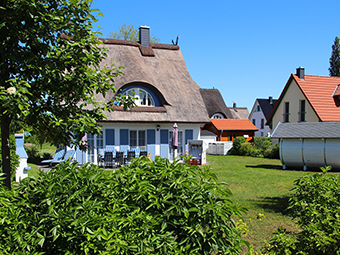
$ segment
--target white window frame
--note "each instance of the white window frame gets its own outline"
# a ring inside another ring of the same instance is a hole
[[[130,149],[140,148],[138,149],[142,150],[146,150],[147,149],[146,140],[146,130],[129,130],[129,143]],[[131,132],[136,132],[136,143],[135,145],[131,145],[131,141],[132,135],[131,137]],[[141,145],[141,134],[144,133],[144,144]]]
[[[155,106],[155,102],[154,99],[151,94],[147,91],[141,88],[132,88],[125,91],[123,95],[128,95],[132,96],[135,100],[134,101],[137,106],[149,107],[153,107]],[[141,97],[144,95],[145,95],[145,97]]]
[[[216,113],[210,118],[213,119],[224,119],[224,116],[222,114]]]
[[[100,135],[93,135],[89,133],[87,133],[87,141],[88,145],[87,154],[87,162],[91,162],[95,164],[97,164],[97,159],[99,152],[99,150],[104,148],[104,140],[103,133],[102,130]]]

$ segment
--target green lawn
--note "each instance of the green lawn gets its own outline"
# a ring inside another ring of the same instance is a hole
[[[249,228],[249,232],[245,238],[258,252],[263,247],[274,231],[280,226],[293,231],[298,229],[297,227],[285,209],[286,209],[290,195],[290,190],[293,188],[294,180],[303,176],[312,174],[311,172],[303,171],[294,171],[282,170],[282,165],[280,161],[275,159],[256,158],[240,156],[218,156],[208,155],[207,159],[212,170],[218,177],[219,181],[227,182],[233,194],[232,200],[242,206],[248,208],[248,213],[243,217]],[[258,215],[264,214],[263,218]]]
[[[29,176],[33,176],[37,177],[38,175],[38,164],[44,159],[40,158],[45,154],[43,153],[48,153],[52,156],[53,156],[56,150],[56,147],[47,143],[44,143],[41,149],[39,145],[30,144],[32,145],[27,146],[27,148],[35,147],[36,148],[38,153],[36,157],[28,159],[28,165],[31,166],[31,170],[28,170],[28,172]]]

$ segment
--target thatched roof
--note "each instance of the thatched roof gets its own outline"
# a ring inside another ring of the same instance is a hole
[[[228,107],[228,108],[230,111],[233,117],[233,119],[248,119],[249,115],[249,112],[247,108],[245,107]]]
[[[200,89],[201,94],[205,103],[210,119],[214,114],[218,113],[221,114],[226,118],[231,119],[229,118],[233,118],[233,116],[227,106],[226,106],[221,94],[219,90],[215,89]]]
[[[101,65],[110,65],[113,63],[117,66],[124,66],[123,71],[125,75],[115,78],[115,85],[118,94],[126,85],[137,84],[141,84],[153,90],[158,95],[163,104],[161,107],[142,107],[134,108],[129,111],[122,111],[119,107],[115,107],[115,111],[106,114],[109,122],[155,122],[202,123],[210,122],[207,111],[200,92],[200,88],[191,78],[179,47],[175,45],[151,44],[147,47],[143,47],[137,42],[109,39],[101,39],[104,43],[102,47],[108,48],[107,57]],[[106,94],[105,98],[98,96],[99,100],[103,101],[112,99],[115,95],[111,92]]]

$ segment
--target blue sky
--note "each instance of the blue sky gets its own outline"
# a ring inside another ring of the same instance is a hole
[[[328,71],[332,45],[336,36],[340,37],[340,14],[340,0],[301,0],[241,1],[218,0],[212,1],[192,0],[155,1],[147,0],[141,1],[133,0],[125,1],[103,0],[95,0],[91,7],[100,10],[104,17],[98,16],[99,20],[95,25],[94,30],[99,30],[103,35],[99,37],[107,38],[109,33],[118,31],[123,24],[132,24],[137,28],[142,25],[146,25],[150,27],[151,34],[160,38],[160,43],[171,44],[172,39],[180,38],[178,43],[192,78],[201,88],[217,88],[221,93],[227,105],[232,106],[234,100],[238,106],[248,107],[249,112],[256,98],[266,98],[270,96],[278,98],[291,73],[295,73],[297,67],[304,66],[306,74],[321,75],[329,75]]]

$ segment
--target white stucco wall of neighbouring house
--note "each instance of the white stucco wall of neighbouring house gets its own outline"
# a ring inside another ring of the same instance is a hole
[[[270,130],[269,126],[265,125],[266,121],[267,121],[261,108],[257,100],[255,102],[251,113],[249,119],[259,130],[254,133],[255,136],[264,136],[264,137],[268,136],[269,133],[270,135]],[[261,124],[261,123],[263,120],[263,128]]]

